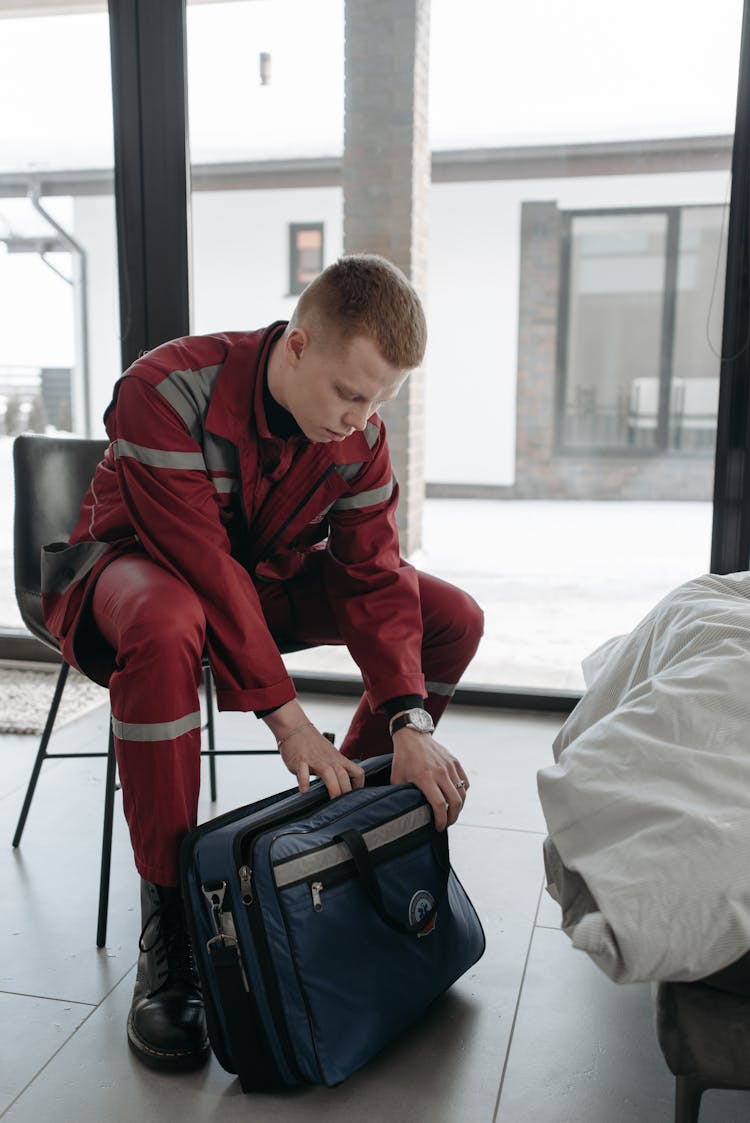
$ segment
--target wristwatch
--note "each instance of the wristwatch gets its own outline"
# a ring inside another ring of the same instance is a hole
[[[390,721],[389,728],[389,732],[391,736],[400,729],[407,727],[411,728],[423,733],[432,733],[435,727],[432,718],[428,712],[421,708],[413,708],[395,717]]]

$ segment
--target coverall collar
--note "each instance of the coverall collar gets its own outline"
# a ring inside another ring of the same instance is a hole
[[[266,328],[250,333],[237,342],[232,342],[217,382],[206,417],[206,429],[239,445],[246,439],[249,428],[254,427],[259,440],[278,441],[269,431],[263,401],[263,375],[271,347],[287,326],[287,321],[276,321]],[[367,460],[371,452],[364,433],[357,431],[341,442],[319,443],[319,451],[335,464],[355,463]],[[290,440],[305,440],[305,437],[294,437]]]

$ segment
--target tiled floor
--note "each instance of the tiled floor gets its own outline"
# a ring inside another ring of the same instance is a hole
[[[487,953],[410,1035],[336,1089],[309,1089],[282,1094],[246,1096],[214,1060],[198,1074],[162,1076],[141,1067],[125,1045],[125,1019],[131,996],[138,930],[137,887],[118,796],[107,948],[94,947],[104,765],[98,760],[46,763],[20,850],[13,852],[10,842],[37,741],[30,737],[1,736],[0,815],[3,830],[0,851],[0,1116],[10,1123],[147,1123],[159,1120],[279,1121],[481,1123],[670,1123],[674,1088],[655,1039],[649,987],[617,988],[557,930],[558,911],[542,890],[541,845],[545,828],[536,797],[535,772],[550,761],[550,744],[562,718],[456,708],[445,717],[441,739],[462,758],[473,784],[462,819],[452,831],[452,860],[486,925]],[[218,811],[289,785],[289,777],[276,757],[220,759]],[[94,751],[104,744],[107,711],[103,708],[58,732],[55,747]],[[705,1096],[700,1123],[739,1123],[750,1118],[750,1095],[713,1091]],[[268,738],[263,726],[247,715],[219,716],[218,729],[223,748],[240,747]],[[349,701],[308,697],[306,706],[320,726],[342,734],[353,706]],[[215,813],[206,801],[201,817]]]

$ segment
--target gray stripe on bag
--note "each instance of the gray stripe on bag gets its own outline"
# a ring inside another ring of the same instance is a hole
[[[425,687],[428,692],[429,693],[446,696],[452,696],[455,692],[457,684],[450,684],[439,682],[425,681]]]
[[[378,488],[373,489],[348,497],[344,497],[336,501],[333,506],[334,511],[358,509],[379,504],[389,499],[393,493],[394,485],[394,480],[392,476],[389,483]]]
[[[296,882],[305,880],[350,859],[351,852],[344,842],[339,842],[307,854],[283,860],[274,866],[274,880],[279,889]],[[431,808],[425,803],[390,821],[362,833],[368,851],[372,852],[388,844],[405,837],[428,824],[431,820]]]
[[[171,451],[149,448],[121,439],[117,439],[111,444],[116,459],[131,458],[150,467],[205,471],[205,462],[201,453]]]
[[[198,711],[169,722],[147,723],[129,723],[120,721],[113,716],[112,721],[113,734],[122,740],[141,742],[152,742],[173,740],[201,726],[201,715]]]

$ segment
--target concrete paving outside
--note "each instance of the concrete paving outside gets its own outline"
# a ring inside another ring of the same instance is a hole
[[[652,606],[672,588],[707,571],[710,551],[711,503],[690,502],[521,501],[434,499],[425,501],[423,545],[415,564],[470,591],[486,613],[485,635],[463,681],[468,684],[574,690],[582,688],[581,660],[607,638],[631,630]],[[0,479],[5,497],[0,508],[0,627],[21,627],[12,587],[12,438],[0,438]],[[344,649],[324,648],[288,657],[290,669],[356,674],[355,666]]]

